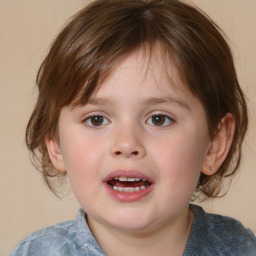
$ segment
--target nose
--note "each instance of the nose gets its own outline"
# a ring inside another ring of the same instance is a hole
[[[146,154],[146,150],[144,146],[143,139],[143,135],[139,128],[132,127],[127,127],[123,128],[119,127],[118,131],[116,132],[115,133],[112,145],[111,146],[111,155],[114,157],[135,158],[143,158]]]

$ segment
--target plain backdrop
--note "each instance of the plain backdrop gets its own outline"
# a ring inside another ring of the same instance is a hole
[[[58,31],[75,12],[85,5],[87,1],[76,0],[0,0],[0,208],[0,256],[7,255],[17,242],[33,231],[52,224],[74,218],[79,207],[71,192],[62,200],[55,197],[45,186],[40,175],[30,163],[28,154],[24,141],[24,135],[25,127],[34,104],[37,94],[35,87],[35,79],[38,68]],[[234,180],[231,188],[227,196],[204,204],[205,210],[235,217],[256,233],[256,206],[255,202],[256,188],[256,134],[255,130],[256,122],[256,32],[255,28],[256,20],[256,0],[193,0],[192,2],[197,5],[214,19],[227,35],[234,53],[239,79],[244,90],[249,99],[250,126],[244,147],[244,160],[240,169],[240,173]]]

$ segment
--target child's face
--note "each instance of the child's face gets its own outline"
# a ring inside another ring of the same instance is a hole
[[[78,201],[89,216],[89,220],[108,226],[137,231],[165,225],[174,220],[180,215],[187,213],[189,201],[197,184],[202,169],[211,143],[209,138],[204,109],[200,103],[182,83],[175,72],[175,67],[169,62],[170,69],[169,76],[165,73],[165,66],[161,63],[162,57],[156,52],[149,64],[139,51],[131,55],[120,64],[103,84],[92,96],[87,105],[73,109],[66,107],[61,111],[59,122],[59,146],[60,152],[56,166],[60,170],[66,170],[73,190]],[[149,181],[121,182],[116,179],[121,177],[143,179]],[[122,192],[127,187],[133,187],[132,192]],[[115,186],[119,190],[114,190],[111,186]]]

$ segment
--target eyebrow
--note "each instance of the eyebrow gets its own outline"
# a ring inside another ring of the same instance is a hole
[[[165,104],[165,103],[177,105],[188,110],[190,110],[190,108],[188,104],[184,101],[180,99],[179,99],[169,96],[165,97],[152,97],[141,99],[142,100],[138,101],[144,105],[150,105]],[[87,103],[87,104],[94,105],[108,105],[113,104],[114,101],[109,98],[90,98]]]
[[[109,98],[89,98],[88,102],[87,103],[87,104],[94,105],[103,105],[112,104],[113,101]]]
[[[165,97],[152,97],[144,99],[143,98],[141,102],[146,105],[154,105],[167,103],[170,104],[174,104],[179,106],[188,110],[190,110],[190,108],[188,104],[184,101],[180,99],[179,99],[169,96]]]

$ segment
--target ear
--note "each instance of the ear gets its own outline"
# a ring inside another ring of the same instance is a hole
[[[65,172],[66,170],[65,165],[63,160],[63,156],[60,149],[59,143],[54,139],[50,138],[50,136],[47,136],[45,140],[45,141],[47,148],[49,156],[53,165],[57,170],[61,172]]]
[[[202,172],[206,175],[212,175],[217,172],[220,167],[224,161],[230,149],[233,139],[235,128],[235,121],[233,117],[230,113],[227,113],[222,119],[220,123],[219,122],[218,130],[216,134],[213,138],[210,144],[209,150],[208,150],[206,158],[202,168]]]

